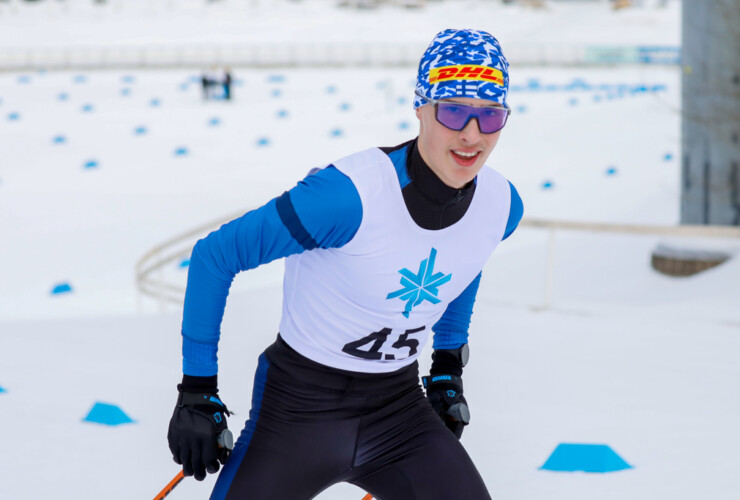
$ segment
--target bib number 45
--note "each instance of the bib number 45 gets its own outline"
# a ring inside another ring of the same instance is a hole
[[[378,332],[374,332],[367,336],[358,340],[348,343],[343,347],[342,351],[355,357],[368,360],[390,360],[403,359],[415,355],[420,344],[419,340],[408,337],[411,335],[425,330],[425,326],[407,330],[399,336],[398,340],[391,345],[391,348],[396,349],[408,348],[408,352],[405,356],[400,353],[395,354],[386,352],[382,349],[392,331],[392,328],[384,328]]]

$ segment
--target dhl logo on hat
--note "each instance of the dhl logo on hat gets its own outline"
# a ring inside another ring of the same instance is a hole
[[[433,84],[444,81],[453,80],[471,80],[486,81],[494,83],[500,86],[504,86],[504,78],[502,72],[498,69],[477,65],[454,65],[435,68],[430,69],[429,76],[429,84]]]

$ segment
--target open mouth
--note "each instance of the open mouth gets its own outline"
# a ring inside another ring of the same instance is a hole
[[[451,150],[451,152],[453,157],[457,163],[463,166],[469,166],[473,164],[477,159],[481,151],[468,152]]]

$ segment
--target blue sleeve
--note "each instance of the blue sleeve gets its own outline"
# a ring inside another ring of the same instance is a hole
[[[434,332],[433,349],[456,349],[468,342],[468,330],[481,277],[481,272],[476,277],[460,295],[450,303],[440,319],[432,328]]]
[[[509,183],[511,191],[511,203],[509,215],[504,236],[501,240],[504,240],[510,236],[518,226],[518,225],[522,218],[523,214],[523,203],[519,194],[513,184]]]
[[[362,217],[362,205],[355,186],[349,178],[334,167],[330,166],[306,177],[292,189],[261,207],[224,225],[196,243],[191,254],[185,298],[182,327],[183,343],[183,373],[195,376],[211,376],[217,374],[217,347],[220,334],[220,327],[230,286],[236,274],[280,258],[316,248],[340,247],[350,241],[359,227]]]

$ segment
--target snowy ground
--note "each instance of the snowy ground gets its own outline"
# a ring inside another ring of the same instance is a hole
[[[0,388],[0,499],[76,498],[151,498],[177,471],[165,442],[180,369],[179,311],[162,312],[147,298],[137,305],[133,268],[138,258],[159,242],[210,220],[260,204],[290,187],[310,169],[361,148],[400,143],[416,134],[416,122],[410,107],[414,69],[236,71],[235,101],[203,103],[192,73],[181,71],[0,74]],[[496,498],[521,500],[622,499],[736,499],[740,493],[740,432],[736,426],[740,416],[740,262],[737,258],[695,277],[673,280],[650,269],[650,251],[666,238],[563,232],[557,233],[552,308],[543,312],[547,234],[524,228],[502,246],[487,265],[471,329],[472,359],[465,376],[473,420],[462,439]],[[679,68],[644,68],[512,69],[512,117],[490,162],[515,184],[524,198],[526,217],[670,225],[678,223],[680,124]],[[280,263],[237,278],[224,321],[220,355],[222,395],[238,413],[230,427],[239,430],[249,409],[251,382],[258,353],[274,339],[280,312]],[[559,443],[608,443],[633,469],[611,474],[557,473],[538,470]],[[113,428],[80,422],[96,401],[119,404],[137,423]],[[171,494],[172,500],[206,498],[214,478],[203,483],[187,480]],[[363,492],[342,484],[321,494],[320,500],[361,499]],[[668,241],[738,252],[740,241]],[[659,25],[644,36],[669,37],[677,33]],[[535,33],[540,12],[519,20]],[[64,281],[74,292],[53,296],[50,290]],[[185,271],[174,265],[165,272],[182,283]],[[5,45],[7,18],[0,18],[0,47]],[[177,40],[181,26],[161,35]]]

